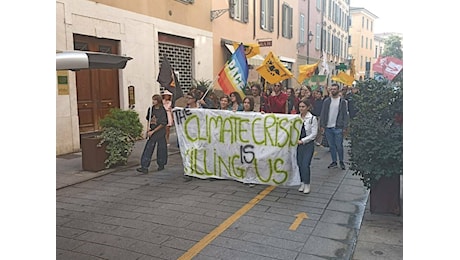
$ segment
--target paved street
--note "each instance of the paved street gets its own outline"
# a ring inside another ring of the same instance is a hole
[[[327,148],[317,147],[312,166],[311,194],[305,195],[297,191],[297,187],[276,187],[257,185],[252,188],[234,180],[205,180],[194,178],[190,181],[184,180],[182,161],[176,145],[171,143],[169,160],[165,170],[160,172],[153,171],[143,175],[135,171],[144,142],[140,141],[132,155],[127,167],[95,173],[101,176],[73,185],[64,182],[65,176],[57,178],[56,205],[56,229],[57,259],[180,259],[298,259],[351,259],[357,242],[359,229],[365,210],[368,194],[358,176],[353,176],[351,172],[338,169],[326,169],[331,160]],[[57,162],[57,171],[69,170]],[[151,168],[156,170],[156,164],[153,160]],[[70,173],[74,179],[76,175],[85,173]],[[77,159],[68,157],[68,162]]]

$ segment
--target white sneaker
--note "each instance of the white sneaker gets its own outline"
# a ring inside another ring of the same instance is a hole
[[[305,186],[303,192],[305,194],[311,193],[310,192],[310,184],[305,184]]]
[[[305,184],[303,183],[302,182],[298,190],[298,191],[302,192],[304,190]]]

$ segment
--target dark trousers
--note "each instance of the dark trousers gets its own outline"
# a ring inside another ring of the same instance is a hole
[[[160,167],[165,167],[163,166],[167,164],[167,147],[165,135],[155,134],[154,133],[147,141],[144,148],[141,158],[141,167],[145,169],[148,169],[150,165],[153,153],[157,144],[158,144],[157,151],[157,165]]]
[[[308,143],[303,145],[298,145],[297,148],[297,162],[299,169],[301,182],[305,184],[310,184],[310,167],[312,159],[314,152],[314,142],[312,141]]]

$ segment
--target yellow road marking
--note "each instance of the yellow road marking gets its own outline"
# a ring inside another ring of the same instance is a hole
[[[178,260],[186,260],[191,259],[195,256],[223,232],[243,215],[247,212],[253,207],[274,189],[277,187],[275,186],[269,186],[241,208],[212,231],[202,239],[198,242],[185,253],[180,257],[179,256]]]
[[[297,217],[291,225],[289,229],[290,230],[296,230],[303,220],[304,219],[308,218],[307,214],[304,212],[302,212],[296,215],[296,217]]]

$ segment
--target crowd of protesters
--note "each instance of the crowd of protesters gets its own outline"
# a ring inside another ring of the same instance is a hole
[[[347,133],[349,120],[356,116],[357,111],[353,102],[353,95],[357,92],[356,88],[340,87],[336,82],[326,88],[322,86],[315,86],[314,90],[310,86],[302,85],[296,89],[283,87],[283,82],[278,82],[274,84],[269,84],[263,89],[259,83],[250,83],[244,92],[244,98],[236,91],[227,95],[223,94],[219,97],[215,92],[203,86],[192,88],[184,96],[186,100],[185,107],[190,108],[219,109],[234,111],[256,112],[267,113],[298,114],[303,122],[297,150],[297,163],[299,167],[299,174],[301,181],[301,185],[298,190],[306,194],[310,192],[310,165],[314,152],[315,146],[321,146],[328,147],[331,155],[331,162],[328,168],[337,168],[346,169],[343,157],[343,140]],[[152,147],[148,147],[148,153],[144,154],[141,161],[146,162],[152,154]],[[148,163],[143,163],[139,171],[147,173]],[[167,157],[159,166],[158,170],[162,170],[167,161]],[[170,111],[169,97],[165,103],[166,111]],[[169,117],[165,127],[167,131],[172,124]],[[165,143],[169,144],[169,130],[167,132]],[[158,102],[153,104],[153,107],[162,105],[159,98]],[[165,92],[162,96],[170,97],[169,92]],[[254,186],[253,182],[249,184],[250,188]],[[150,113],[146,116],[150,118]],[[162,155],[157,155],[162,159]],[[187,176],[187,180],[192,179]]]

